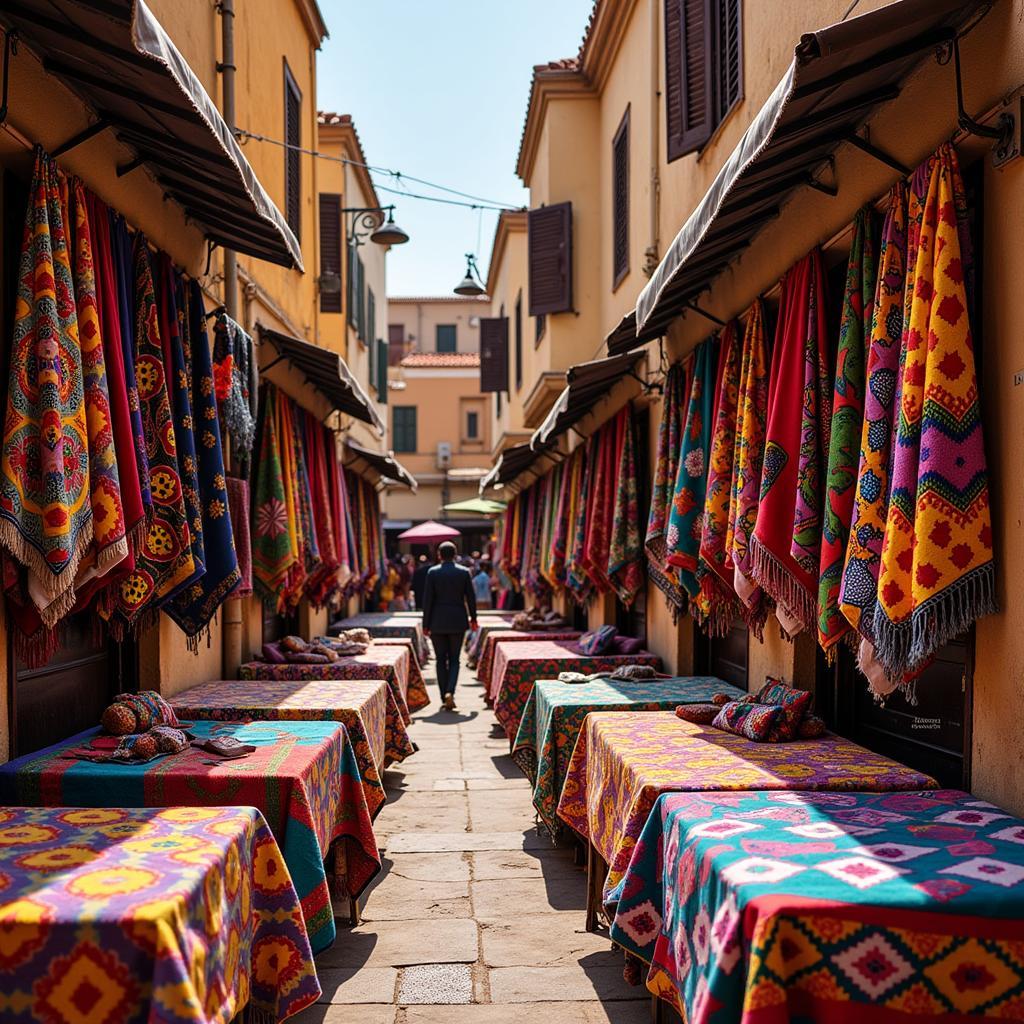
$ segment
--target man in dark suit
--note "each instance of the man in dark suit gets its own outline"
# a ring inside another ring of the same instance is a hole
[[[475,600],[470,571],[455,563],[456,549],[454,544],[446,541],[439,546],[440,563],[429,570],[426,579],[423,608],[423,627],[425,635],[431,639],[437,660],[438,683],[446,710],[455,710],[454,694],[458,678],[460,651],[467,628],[477,629]]]

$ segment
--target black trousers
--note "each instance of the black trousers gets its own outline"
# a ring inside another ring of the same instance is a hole
[[[442,697],[449,694],[454,695],[459,673],[459,660],[463,641],[464,633],[443,633],[431,632],[431,639],[437,663],[437,675],[440,692]]]

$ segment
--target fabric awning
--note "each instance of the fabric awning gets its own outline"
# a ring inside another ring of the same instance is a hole
[[[372,425],[380,435],[384,435],[385,425],[371,401],[342,358],[337,353],[260,325],[259,330],[261,341],[268,342],[278,353],[279,359],[287,360],[334,409]],[[273,366],[273,362],[260,368],[261,374]]]
[[[381,478],[407,486],[415,492],[418,485],[414,476],[399,462],[395,459],[393,453],[381,453],[366,449],[350,441],[346,441],[345,445],[346,453],[350,458],[352,462],[361,462],[376,472]]]
[[[605,341],[608,355],[612,356],[621,355],[663,336],[664,330],[659,328],[651,329],[638,333],[636,323],[636,311],[634,310],[624,316],[620,322],[606,337]]]
[[[856,133],[880,105],[895,98],[908,74],[984,5],[987,0],[898,0],[886,6],[801,37],[788,71],[741,138],[700,203],[683,226],[638,299],[636,309],[637,332],[659,334],[748,245],[765,223],[775,218],[793,191],[806,185],[844,141],[868,152],[873,147]]]
[[[529,442],[511,446],[504,450],[500,455],[496,463],[480,483],[480,493],[483,494],[489,487],[509,484],[513,481],[522,473],[529,469],[543,453],[543,449],[537,450],[532,449]]]
[[[5,0],[0,6],[0,22],[17,31],[21,41],[41,58],[45,70],[61,79],[95,111],[99,125],[107,125],[134,153],[185,212],[215,243],[283,266],[303,268],[299,244],[280,211],[265,191],[210,96],[152,12],[142,0],[80,0],[74,3],[58,3],[53,0]]]
[[[592,410],[594,403],[610,391],[612,387],[628,374],[643,355],[639,350],[620,355],[575,365],[568,370],[566,376],[567,384],[542,424],[534,433],[529,443],[534,450],[550,445],[554,440],[589,414]]]

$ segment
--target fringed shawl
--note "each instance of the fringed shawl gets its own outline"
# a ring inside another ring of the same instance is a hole
[[[650,507],[645,542],[648,573],[652,581],[665,597],[668,607],[675,621],[685,606],[686,600],[673,569],[666,566],[667,550],[666,539],[671,498],[677,474],[686,396],[686,372],[679,362],[669,368],[666,377],[652,483]]]
[[[833,391],[831,433],[826,476],[819,579],[817,627],[819,644],[830,658],[834,656],[835,645],[850,629],[839,608],[839,597],[849,529],[856,492],[858,449],[862,427],[867,337],[870,333],[875,282],[875,249],[872,211],[865,207],[855,217],[846,274]]]
[[[639,523],[639,500],[636,440],[631,407],[627,407],[621,411],[623,437],[618,468],[612,530],[609,551],[608,576],[620,601],[628,608],[632,605],[643,585],[643,547]]]
[[[821,481],[826,437],[821,427],[824,411],[821,398],[822,368],[827,366],[825,352],[824,283],[820,252],[816,248],[788,271],[784,278],[771,371],[772,385],[758,515],[751,545],[753,578],[776,603],[781,624],[789,635],[814,628],[819,557]]]
[[[230,440],[235,458],[248,464],[255,442],[256,422],[253,404],[254,392],[252,382],[255,363],[252,339],[239,324],[222,311],[215,320],[213,364],[217,401],[220,405],[226,435]]]
[[[883,542],[874,627],[876,656],[892,679],[920,666],[944,644],[968,628],[978,617],[996,611],[994,570],[987,470],[965,280],[969,249],[962,244],[966,202],[956,154],[947,143],[916,172],[912,187],[911,218],[920,224],[913,266],[909,266],[901,354],[901,379],[890,497]]]
[[[4,433],[0,493],[0,541],[29,572],[29,589],[37,606],[48,611],[51,623],[73,606],[75,577],[80,562],[92,543],[94,526],[90,492],[87,421],[68,229],[62,209],[59,174],[55,164],[38,149],[20,256]]]

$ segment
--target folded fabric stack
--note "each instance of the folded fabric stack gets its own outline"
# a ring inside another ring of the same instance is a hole
[[[600,672],[589,674],[570,671],[559,672],[557,680],[564,683],[585,683],[601,680],[626,681],[647,681],[655,679],[671,677],[657,671],[652,666],[640,664],[626,664],[618,667],[611,672]]]
[[[525,631],[541,631],[565,628],[568,624],[564,617],[551,609],[534,608],[515,615],[512,620],[512,628]]]
[[[339,657],[350,654],[365,652],[366,645],[349,645],[329,646],[322,642],[308,642],[300,637],[289,635],[279,641],[263,644],[260,660],[272,664],[327,664],[337,661]],[[350,650],[346,646],[354,648]]]
[[[802,739],[813,739],[824,735],[826,728],[823,719],[811,713],[814,695],[769,677],[757,694],[749,694],[739,700],[732,700],[725,694],[716,694],[709,703],[682,705],[676,708],[675,713],[680,719],[697,724],[703,724],[759,742],[779,743]]]

